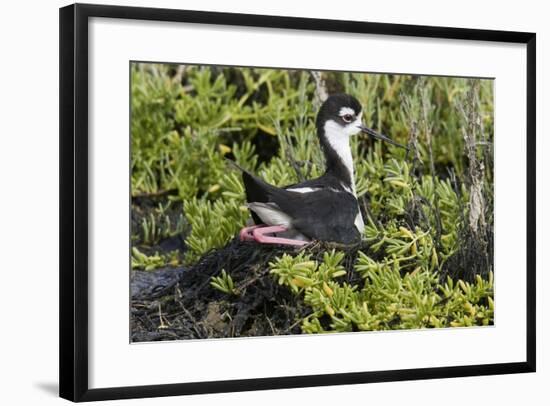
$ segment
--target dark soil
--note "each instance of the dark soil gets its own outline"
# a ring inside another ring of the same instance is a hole
[[[300,333],[299,321],[311,311],[294,295],[287,289],[277,284],[275,278],[268,274],[267,263],[275,256],[286,249],[273,246],[259,246],[253,243],[243,243],[235,239],[225,247],[207,254],[195,265],[189,269],[179,268],[166,268],[151,272],[134,271],[132,277],[132,298],[131,309],[133,342],[178,339],[189,339],[289,334]],[[210,285],[212,276],[219,275],[223,268],[232,276],[239,295],[229,295],[217,290]]]

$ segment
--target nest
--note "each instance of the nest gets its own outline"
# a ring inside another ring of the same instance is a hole
[[[275,245],[262,245],[252,242],[242,242],[236,237],[224,247],[210,252],[190,268],[165,268],[150,272],[133,270],[131,285],[132,300],[131,305],[131,342],[189,339],[240,337],[301,334],[301,321],[312,312],[299,296],[292,293],[287,287],[279,285],[274,277],[269,274],[269,263],[284,253],[295,255],[305,249],[314,259],[321,260],[327,249],[337,248],[346,253],[342,264],[347,270],[346,278],[348,283],[357,284],[362,280],[353,267],[359,251],[367,248],[360,245],[344,246],[322,243],[311,244],[301,249]],[[228,295],[210,286],[211,278],[220,274],[224,269],[233,279],[238,294]]]

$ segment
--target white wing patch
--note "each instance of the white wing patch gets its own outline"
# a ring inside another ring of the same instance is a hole
[[[308,193],[318,191],[322,189],[320,188],[303,187],[301,188],[292,188],[286,189],[287,191],[299,193]]]
[[[333,187],[323,188],[320,187],[316,188],[304,187],[302,188],[292,188],[286,189],[287,191],[299,193],[308,193],[315,192],[327,189],[335,193],[343,193],[342,191]],[[342,187],[348,192],[354,194],[353,191],[342,183]]]
[[[279,208],[276,204],[271,203],[266,203],[252,202],[247,205],[249,209],[255,212],[265,224],[272,226],[276,225],[280,225],[289,228],[292,226],[291,222],[291,218]]]

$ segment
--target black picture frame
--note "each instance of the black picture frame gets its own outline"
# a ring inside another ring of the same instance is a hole
[[[535,237],[536,217],[535,144],[536,112],[536,34],[532,33],[347,21],[244,14],[82,4],[75,4],[60,8],[60,253],[60,352],[60,397],[77,402],[103,400],[287,388],[456,377],[534,372],[536,368],[536,244]],[[365,372],[299,376],[284,376],[267,378],[90,389],[88,383],[88,123],[88,20],[92,17],[160,21],[268,28],[276,28],[434,38],[526,44],[527,51],[526,79],[527,87],[527,195],[526,284],[527,290],[526,359],[522,362]]]

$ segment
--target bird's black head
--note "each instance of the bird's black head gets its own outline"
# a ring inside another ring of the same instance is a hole
[[[388,137],[373,130],[365,126],[362,122],[362,107],[359,101],[353,96],[346,94],[335,94],[327,98],[320,108],[317,117],[316,124],[319,136],[327,138],[333,147],[342,142],[348,142],[348,137],[363,132],[367,134],[371,137],[407,149],[408,148],[395,142]]]
[[[319,130],[324,129],[326,125],[329,121],[331,125],[339,127],[343,135],[354,135],[361,131],[360,125],[362,124],[361,119],[362,111],[362,107],[359,101],[353,96],[346,94],[335,94],[327,98],[320,108],[318,113],[316,123]]]

